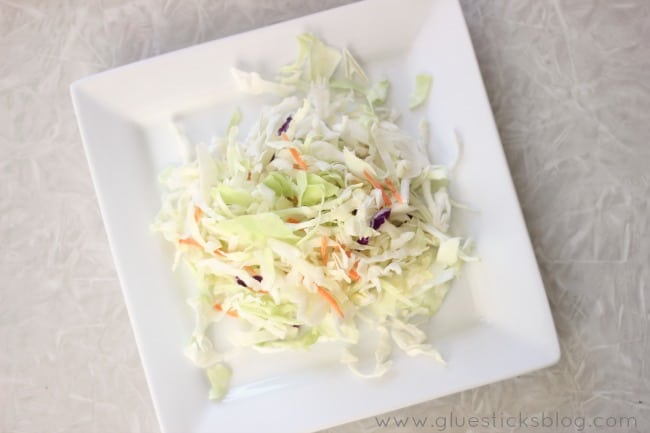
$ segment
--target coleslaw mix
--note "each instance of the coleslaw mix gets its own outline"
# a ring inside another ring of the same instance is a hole
[[[239,111],[231,119],[225,138],[216,140],[211,149],[200,143],[196,148],[196,161],[163,171],[160,178],[168,193],[152,227],[176,247],[175,267],[182,259],[195,276],[200,293],[188,301],[196,314],[196,326],[185,355],[205,371],[211,385],[210,398],[219,401],[227,392],[231,371],[205,331],[214,321],[238,320],[242,329],[229,337],[233,344],[266,351],[305,349],[320,341],[342,342],[342,360],[353,372],[365,377],[379,377],[390,368],[393,345],[410,355],[426,355],[443,362],[437,351],[432,348],[419,324],[437,311],[462,262],[470,259],[464,252],[469,242],[448,233],[452,207],[448,194],[448,170],[427,161],[424,139],[409,136],[396,123],[400,114],[385,104],[390,86],[387,80],[372,83],[348,50],[331,48],[309,33],[298,36],[300,50],[295,62],[281,68],[275,82],[262,78],[259,74],[232,69],[234,78],[241,91],[255,94],[270,93],[278,95],[278,104],[264,108],[245,139],[239,140]],[[373,371],[360,371],[353,349],[365,337],[359,328],[366,321],[379,336]],[[418,75],[410,107],[415,108],[425,102],[433,80],[427,75]]]

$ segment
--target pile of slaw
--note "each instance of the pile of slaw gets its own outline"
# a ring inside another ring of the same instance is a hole
[[[233,69],[233,76],[241,91],[254,94],[269,93],[278,95],[278,104],[265,107],[244,140],[239,139],[239,111],[230,120],[226,136],[209,146],[197,144],[195,161],[163,171],[160,178],[167,192],[152,228],[177,248],[174,266],[183,261],[194,275],[200,292],[188,301],[196,314],[196,326],[185,354],[205,372],[211,385],[210,398],[219,401],[227,392],[231,371],[205,330],[213,323],[232,319],[240,322],[242,330],[230,337],[231,343],[264,351],[306,349],[320,341],[342,342],[342,362],[361,377],[379,377],[389,370],[394,345],[409,355],[426,355],[443,362],[420,327],[437,311],[467,255],[468,241],[448,233],[452,209],[448,191],[448,169],[428,161],[424,137],[414,138],[397,126],[398,112],[386,105],[390,82],[384,80],[373,83],[347,49],[338,50],[325,44],[310,33],[298,36],[300,51],[295,62],[282,68],[273,82],[256,73]],[[378,336],[373,370],[361,371],[354,348],[364,339],[360,324],[367,323]],[[426,102],[432,82],[430,75],[418,75],[409,106],[413,109]]]

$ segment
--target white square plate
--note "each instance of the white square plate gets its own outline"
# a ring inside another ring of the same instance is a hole
[[[446,395],[548,366],[559,359],[558,343],[545,293],[461,11],[456,0],[369,0],[174,52],[86,78],[72,84],[72,96],[115,262],[160,424],[164,432],[274,432],[313,431]],[[176,131],[180,128],[192,143],[209,141],[213,135],[223,135],[232,109],[240,107],[249,123],[266,99],[237,94],[230,76],[230,66],[270,73],[293,58],[297,50],[294,36],[309,30],[333,46],[346,46],[361,59],[374,79],[389,77],[392,85],[389,103],[404,113],[403,127],[414,132],[421,117],[431,121],[432,153],[436,162],[450,162],[454,157],[452,130],[459,131],[465,143],[461,161],[452,178],[452,196],[470,205],[480,213],[456,212],[455,229],[475,237],[481,262],[465,266],[441,309],[430,323],[430,340],[449,362],[445,368],[428,358],[394,355],[393,370],[382,379],[365,381],[352,375],[338,360],[337,348],[323,344],[306,353],[259,354],[242,350],[230,359],[234,372],[231,390],[225,401],[217,405],[207,400],[208,386],[202,374],[183,355],[194,321],[184,301],[192,281],[171,271],[171,247],[148,229],[162,201],[156,175],[169,165],[191,158],[191,149],[179,143]],[[435,84],[426,107],[410,114],[406,105],[416,73],[432,72]]]

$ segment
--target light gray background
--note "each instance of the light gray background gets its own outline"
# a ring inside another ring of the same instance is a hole
[[[650,431],[650,362],[648,304],[650,241],[650,173],[650,2],[646,0],[461,0],[550,300],[563,349],[560,364],[539,372],[398,411],[395,416],[433,416],[454,412],[460,416],[553,412],[569,416],[636,416],[638,429],[616,428],[596,431]],[[314,1],[156,0],[0,0],[0,432],[148,432],[159,432],[103,228],[68,93],[69,82],[86,75],[176,49],[349,2],[345,0]],[[373,418],[327,430],[331,433],[432,431],[436,428],[379,428]],[[479,428],[470,431],[497,432],[509,429]],[[523,429],[515,431],[552,431],[556,429]]]

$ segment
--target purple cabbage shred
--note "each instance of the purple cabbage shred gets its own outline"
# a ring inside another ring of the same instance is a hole
[[[368,245],[369,241],[369,237],[363,237],[356,240],[357,243],[363,245]]]
[[[391,208],[384,208],[380,210],[372,217],[370,222],[370,226],[375,230],[379,229],[382,224],[390,217],[391,213]]]
[[[280,136],[287,131],[291,121],[292,121],[292,116],[288,116],[284,123],[281,126],[278,130],[278,136]]]
[[[238,285],[245,287],[248,287],[244,281],[238,277],[236,276],[235,278]]]
[[[259,282],[262,282],[263,278],[261,275],[254,275],[252,278]]]

